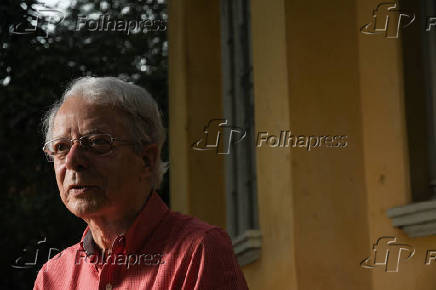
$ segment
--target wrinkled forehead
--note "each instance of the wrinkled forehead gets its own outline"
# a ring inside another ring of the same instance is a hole
[[[128,129],[127,114],[115,107],[110,105],[98,104],[92,103],[79,97],[70,97],[62,104],[55,116],[53,122],[52,138],[64,137],[75,137],[85,135],[91,133],[106,133],[125,136]]]

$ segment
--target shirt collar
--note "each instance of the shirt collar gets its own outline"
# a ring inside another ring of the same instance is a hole
[[[126,244],[126,252],[134,252],[139,249],[164,217],[169,213],[169,209],[156,192],[152,192],[147,199],[144,206],[125,235],[120,235],[116,240],[120,238],[125,238]],[[80,245],[87,255],[91,255],[97,252],[98,248],[93,239],[89,226],[88,225],[82,236]]]

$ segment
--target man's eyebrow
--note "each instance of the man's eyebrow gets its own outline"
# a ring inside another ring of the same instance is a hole
[[[82,135],[82,136],[92,134],[108,134],[108,131],[106,130],[101,129],[97,128],[93,128],[95,129],[86,130]]]
[[[111,134],[107,131],[109,130],[106,130],[98,128],[94,128],[94,129],[87,130],[80,136],[84,136],[92,134]],[[55,137],[54,137],[50,140],[61,139],[69,139],[72,137],[65,135],[60,135]]]

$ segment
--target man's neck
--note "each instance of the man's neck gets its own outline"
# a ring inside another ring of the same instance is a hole
[[[128,230],[135,220],[138,215],[146,204],[152,193],[152,191],[150,191],[145,200],[140,207],[136,209],[132,209],[123,214],[119,215],[112,213],[106,213],[99,215],[94,215],[90,217],[84,219],[88,225],[91,231],[93,239],[95,243],[101,250],[106,251],[110,251],[114,240],[119,236],[127,233]]]
[[[127,217],[117,220],[108,220],[104,218],[96,217],[86,220],[91,231],[93,239],[96,245],[103,251],[110,251],[114,240],[120,235],[125,234],[128,230],[131,225],[134,221],[137,215],[136,213],[134,216]]]

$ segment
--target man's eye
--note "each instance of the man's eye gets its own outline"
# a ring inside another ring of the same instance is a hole
[[[58,141],[53,144],[53,151],[56,153],[63,153],[68,151],[70,146],[68,142],[64,141]]]
[[[92,147],[99,146],[107,146],[111,144],[111,140],[110,137],[106,136],[94,136],[88,138],[88,142],[89,146],[94,146]]]

